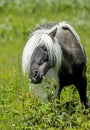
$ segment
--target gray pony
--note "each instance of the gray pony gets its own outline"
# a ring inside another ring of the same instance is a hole
[[[69,85],[75,85],[78,90],[80,97],[81,103],[85,105],[86,108],[90,107],[88,102],[87,100],[86,91],[87,87],[86,68],[86,54],[84,49],[81,43],[79,36],[71,25],[65,22],[60,22],[62,23],[53,23],[42,25],[36,28],[33,33],[32,33],[30,38],[24,48],[22,58],[22,62],[23,72],[28,74],[28,77],[31,83],[32,84],[31,89],[35,91],[35,92],[38,96],[42,95],[41,98],[42,100],[44,96],[49,100],[50,96],[49,94],[50,94],[47,90],[47,88],[51,88],[51,93],[55,97],[52,99],[56,98],[60,98],[60,93],[63,87]],[[40,83],[42,85],[39,87]],[[46,87],[46,86],[50,86],[51,87]],[[47,83],[47,84],[44,83],[48,82]]]

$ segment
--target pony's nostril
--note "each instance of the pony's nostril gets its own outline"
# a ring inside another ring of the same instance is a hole
[[[38,71],[34,71],[33,76],[34,78],[38,76]]]

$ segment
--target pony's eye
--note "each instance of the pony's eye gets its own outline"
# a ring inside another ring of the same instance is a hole
[[[43,63],[48,61],[48,57],[43,57],[40,61],[39,65],[42,65]]]
[[[41,60],[39,63],[39,65],[41,65],[46,61]]]
[[[48,61],[48,59],[47,55],[43,55],[40,57],[39,64],[40,65],[44,64],[43,63]]]
[[[43,61],[45,62],[48,61],[48,56],[46,52],[43,57]]]

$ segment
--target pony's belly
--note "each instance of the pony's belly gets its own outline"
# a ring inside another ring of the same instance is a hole
[[[43,80],[41,84],[32,84],[31,82],[30,86],[30,90],[34,95],[34,96],[40,100],[40,101],[45,102],[50,102],[57,98],[58,98],[59,83],[58,75],[57,74],[54,68],[50,69]]]

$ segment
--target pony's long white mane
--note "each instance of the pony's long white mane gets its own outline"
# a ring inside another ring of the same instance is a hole
[[[57,28],[57,30],[63,27],[69,28],[74,35],[77,39],[79,42],[80,40],[80,39],[76,32],[71,25],[70,25],[65,22],[61,22],[50,29],[45,29],[43,28],[39,30],[34,31],[31,36],[24,48],[22,58],[22,66],[24,74],[29,72],[30,71],[30,67],[31,59],[32,55],[36,48],[43,44],[45,45],[48,51],[48,54],[51,61],[53,60],[53,56],[56,60],[56,66],[55,66],[57,70],[59,69],[61,65],[62,55],[62,51],[60,46],[56,38],[54,36],[54,40],[52,40],[52,38],[48,35]]]

